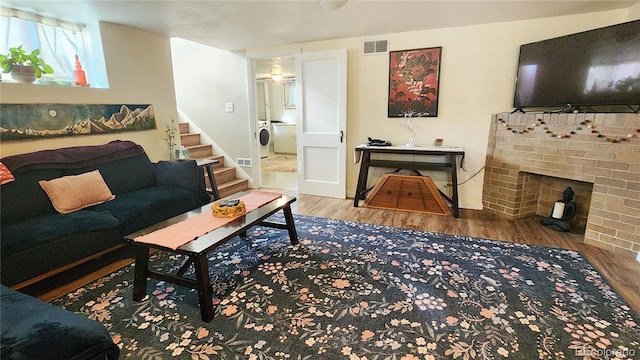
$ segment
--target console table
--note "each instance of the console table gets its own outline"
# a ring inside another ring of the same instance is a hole
[[[360,145],[355,148],[355,157],[356,163],[361,161],[360,169],[354,202],[354,207],[358,207],[359,201],[364,199],[371,188],[367,189],[367,183],[369,168],[374,167],[405,169],[413,170],[417,175],[423,175],[417,170],[428,170],[445,171],[451,173],[452,194],[452,198],[440,191],[442,196],[451,203],[454,217],[459,218],[458,192],[457,181],[457,157],[461,155],[461,164],[463,163],[465,153],[463,148],[455,147],[437,147],[433,146],[421,147],[387,146],[378,146]],[[370,158],[372,154],[396,154],[406,156],[409,160],[396,160],[374,159]],[[445,158],[445,162],[436,162],[418,161],[414,159],[417,155],[424,156],[437,156]]]

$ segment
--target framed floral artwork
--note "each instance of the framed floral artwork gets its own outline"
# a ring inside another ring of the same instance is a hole
[[[406,117],[437,117],[439,90],[439,81],[442,47],[431,48],[391,51],[389,61],[388,118]]]

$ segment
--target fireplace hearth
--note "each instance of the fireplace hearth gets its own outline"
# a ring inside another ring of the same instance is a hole
[[[493,114],[488,146],[483,193],[483,207],[503,217],[515,219],[535,215],[548,216],[556,200],[562,198],[562,191],[570,185],[574,191],[577,210],[572,225],[579,231],[584,228],[584,242],[589,244],[635,257],[640,250],[640,132],[640,114],[606,113],[554,114],[529,113],[525,114]]]

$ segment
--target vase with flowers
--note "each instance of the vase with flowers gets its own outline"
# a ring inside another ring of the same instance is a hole
[[[165,135],[164,139],[167,145],[169,153],[169,161],[175,161],[176,154],[175,153],[175,147],[177,146],[175,136],[176,138],[176,123],[174,118],[172,117],[169,122],[165,124]]]

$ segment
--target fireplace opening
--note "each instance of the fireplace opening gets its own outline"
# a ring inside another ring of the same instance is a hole
[[[529,193],[530,198],[530,204],[535,203],[535,210],[531,207],[532,212],[539,216],[546,217],[550,216],[554,206],[555,202],[563,198],[563,193],[567,187],[571,187],[574,193],[574,199],[576,206],[576,215],[572,221],[572,233],[584,234],[587,221],[593,188],[593,184],[585,182],[542,175],[537,174],[527,173]]]

